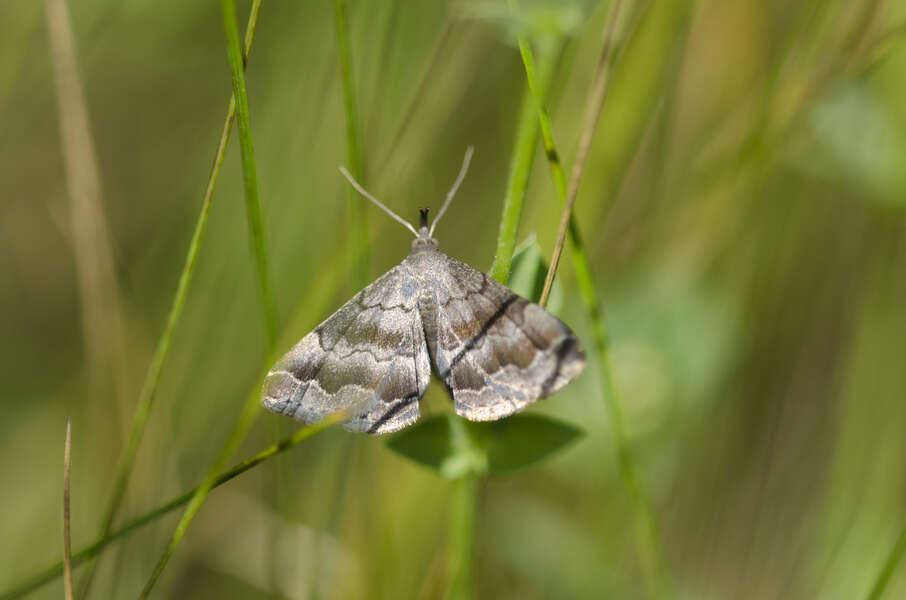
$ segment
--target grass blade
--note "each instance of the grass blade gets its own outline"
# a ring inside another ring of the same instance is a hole
[[[234,0],[222,0],[221,4],[223,15],[233,87],[233,94],[236,100],[236,117],[238,125],[240,149],[248,221],[264,308],[266,329],[269,349],[273,348],[276,341],[276,312],[274,296],[269,278],[268,261],[258,188],[256,163],[252,138],[249,107],[244,73],[245,69],[245,56],[240,45]]]
[[[164,330],[158,341],[139,396],[126,444],[119,458],[110,494],[106,505],[98,535],[102,540],[109,534],[123,498],[134,463],[135,457],[146,427],[156,395],[162,371],[167,359],[174,332],[180,320],[205,232],[215,190],[231,131],[236,109],[236,97],[232,94],[204,194],[203,201]],[[261,0],[254,0],[250,12],[245,35],[245,56],[250,52],[257,23]],[[82,580],[81,598],[87,597],[97,565],[92,562]]]
[[[494,262],[490,272],[491,276],[505,285],[509,279],[515,242],[538,137],[538,122],[535,116],[532,96],[527,91],[524,97],[516,134],[515,150],[511,161]],[[450,600],[473,597],[474,592],[474,534],[480,479],[471,473],[458,479],[455,485],[450,526],[450,553],[448,567],[448,584],[444,597]],[[544,75],[545,88],[553,72],[555,51],[544,55]],[[468,435],[469,424],[456,419],[455,424],[462,428],[463,435]]]
[[[348,39],[348,29],[347,8],[345,0],[335,0],[336,26],[338,53],[343,89],[347,147],[347,168],[356,180],[365,186],[365,176],[360,141],[358,111],[356,99],[354,75]],[[359,288],[367,282],[368,274],[367,232],[366,203],[350,189],[346,189],[349,233],[349,264],[352,287]]]
[[[557,238],[539,303],[543,308],[546,304],[558,266],[578,192],[579,186],[591,145],[607,94],[614,53],[612,52],[615,27],[620,14],[621,0],[614,0],[604,39],[602,51],[595,72],[592,88],[589,93],[582,131],[558,231]]]
[[[67,419],[64,447],[63,495],[63,563],[64,585],[64,596],[66,600],[73,600],[72,564],[71,553],[70,500],[70,469],[71,447],[71,420]]]
[[[253,245],[257,261],[258,271],[265,311],[269,348],[274,348],[276,336],[276,315],[267,270],[267,255],[265,249],[253,145],[251,135],[250,117],[244,75],[244,61],[240,45],[234,0],[222,0],[221,4],[227,41],[236,107],[247,209]],[[259,411],[259,386],[255,385],[248,397],[238,420],[226,443],[204,481],[195,492],[175,529],[167,546],[140,594],[140,598],[147,598],[211,490],[219,472],[247,433]]]
[[[594,341],[599,358],[603,381],[605,405],[612,425],[621,478],[632,499],[637,526],[639,551],[652,597],[658,597],[663,593],[666,582],[665,569],[659,531],[649,502],[634,464],[625,430],[620,400],[609,357],[608,332],[601,305],[594,283],[587,254],[575,219],[570,216],[568,231],[576,279],[594,330]],[[525,70],[528,85],[534,96],[542,137],[552,176],[560,200],[565,204],[567,199],[566,180],[554,140],[542,90],[537,77],[533,53],[529,44],[525,39],[519,39],[519,47]],[[515,5],[515,0],[510,0],[510,6]]]
[[[65,0],[45,0],[45,14],[57,102],[61,150],[65,171],[69,221],[77,286],[80,300],[82,334],[91,375],[96,385],[102,377],[111,374],[117,399],[123,401],[128,387],[124,365],[125,347],[124,322],[116,279],[112,240],[103,205],[101,179],[94,139],[92,135],[84,89],[79,72],[72,26]]]
[[[192,500],[200,488],[199,486],[134,519],[115,531],[95,541],[72,556],[71,565],[75,567],[95,557],[107,546],[180,507]],[[211,489],[218,487],[276,455],[286,451],[327,428],[342,421],[347,416],[338,412],[317,424],[303,427],[287,439],[266,448],[253,456],[218,474],[215,479]],[[0,600],[11,600],[22,597],[63,574],[65,564],[61,560],[10,591],[0,595]]]
[[[256,385],[247,399],[236,425],[215,463],[202,483],[195,491],[189,500],[188,505],[175,528],[170,540],[143,589],[139,597],[147,598],[163,572],[170,558],[175,551],[214,485],[219,473],[230,456],[249,430],[254,421],[259,409],[260,386]]]
[[[339,284],[339,262],[335,257],[339,253],[331,253],[331,258],[327,259],[323,278],[320,285],[310,287],[307,294],[298,302],[295,316],[290,319],[291,325],[287,329],[293,331],[308,327],[308,318],[302,323],[303,314],[320,314],[333,296]],[[200,486],[131,521],[126,525],[107,535],[98,535],[95,542],[73,555],[73,566],[89,561],[109,544],[131,533],[135,530],[186,504],[193,498],[200,488]],[[343,416],[338,414],[314,426],[304,427],[288,440],[274,444],[253,457],[216,476],[212,489],[219,486],[267,459],[286,450],[324,428],[341,421]],[[0,600],[9,600],[20,597],[55,579],[62,574],[62,560],[32,577],[15,588],[0,595]],[[260,387],[258,380],[250,392],[252,396]]]
[[[522,102],[517,129],[514,151],[510,163],[507,186],[501,218],[494,261],[490,270],[490,275],[497,280],[506,285],[510,275],[518,228],[521,218],[526,191],[533,164],[538,137],[538,124],[533,97],[530,90],[526,90]],[[555,52],[542,54],[542,87],[546,89],[553,71]]]

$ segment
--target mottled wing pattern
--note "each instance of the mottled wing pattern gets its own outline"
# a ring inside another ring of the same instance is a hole
[[[577,339],[566,325],[539,306],[520,297],[498,282],[461,262],[441,254],[445,260],[435,277],[435,291],[437,303],[437,347],[435,361],[439,374],[452,391],[456,412],[465,418],[476,421],[497,420],[521,410],[533,401],[558,391],[578,375],[585,365],[584,354]]]
[[[385,433],[399,430],[418,419],[418,400],[425,392],[430,376],[430,363],[422,325],[417,308],[417,280],[405,265],[398,265],[369,285],[293,347],[272,369],[265,380],[263,404],[270,410],[309,423],[314,423],[337,411],[344,411],[354,416],[344,424],[347,429],[372,433]]]

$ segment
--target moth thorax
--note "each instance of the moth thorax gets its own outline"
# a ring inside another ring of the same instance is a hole
[[[436,239],[432,237],[430,237],[427,228],[424,227],[419,230],[418,235],[412,242],[411,249],[414,252],[428,250],[433,250],[438,248],[438,243]]]

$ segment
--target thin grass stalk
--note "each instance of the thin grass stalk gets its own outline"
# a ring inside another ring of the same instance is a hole
[[[169,543],[139,598],[147,598],[166,565],[185,533],[190,523],[194,519],[215,483],[228,458],[245,437],[260,411],[260,394],[266,371],[264,369],[251,389],[235,426],[219,457],[210,470],[206,479],[193,493],[188,502],[188,506],[176,527]],[[348,415],[338,415],[325,421],[329,424],[347,419]],[[276,357],[270,354],[265,362],[268,367],[275,361]],[[323,289],[331,287],[324,281]],[[315,297],[322,293],[315,291]],[[318,286],[316,290],[321,290],[322,286]],[[301,305],[310,305],[304,301]]]
[[[529,179],[533,165],[539,132],[539,126],[534,105],[534,100],[530,90],[526,89],[523,96],[516,136],[514,150],[510,163],[507,185],[499,228],[495,257],[489,273],[495,279],[506,285],[511,272],[514,249]],[[542,54],[542,79],[546,88],[553,70],[555,52]]]
[[[125,353],[124,319],[116,279],[112,238],[103,205],[101,177],[84,89],[79,71],[72,25],[66,0],[45,0],[44,6],[59,125],[60,147],[66,182],[66,196],[77,287],[80,301],[80,318],[91,386],[96,388],[102,377],[111,376],[117,401],[125,400],[129,386],[124,357]],[[99,389],[92,389],[91,394],[99,394]]]
[[[198,487],[189,501],[188,505],[174,530],[170,540],[138,598],[144,599],[148,597],[183,537],[191,523],[197,515],[202,505],[213,488],[219,473],[223,468],[229,457],[244,438],[254,421],[260,409],[260,385],[255,385],[248,397],[238,420],[227,442],[221,450],[220,454],[202,484]],[[263,381],[263,377],[258,380],[259,384]]]
[[[73,556],[73,566],[91,559],[110,543],[130,533],[134,530],[161,517],[175,509],[189,502],[200,489],[196,488],[191,491],[131,521],[125,526],[106,536],[98,536],[97,541]],[[342,420],[342,415],[338,414],[313,427],[305,427],[287,441],[272,445],[254,457],[225,472],[219,473],[213,487],[217,487],[241,473],[257,465],[273,455],[280,453],[323,428]],[[333,295],[339,282],[337,260],[330,257],[325,265],[324,277],[320,285],[310,287],[307,294],[298,303],[299,308],[305,307],[307,312],[320,313]],[[62,562],[58,562],[15,588],[0,595],[0,600],[7,600],[20,597],[61,575],[62,571]],[[288,328],[292,330],[298,329],[299,315],[304,311],[296,310],[297,315],[290,320],[298,324]],[[256,381],[249,393],[253,395],[260,390],[260,381]]]
[[[263,303],[268,345],[269,350],[273,348],[276,342],[276,307],[273,291],[269,277],[268,256],[265,241],[257,179],[256,161],[253,146],[250,116],[245,77],[245,55],[240,43],[234,0],[221,0],[233,88],[233,94],[236,99],[236,117],[238,124],[240,151],[248,221]]]
[[[222,0],[221,4],[223,16],[236,105],[247,209],[253,245],[257,261],[259,278],[262,290],[268,333],[268,346],[270,350],[275,346],[276,332],[276,316],[267,273],[267,261],[257,184],[257,179],[248,103],[244,77],[244,59],[240,46],[234,0]],[[250,429],[259,411],[259,388],[255,386],[247,399],[234,428],[207,476],[190,501],[175,529],[167,546],[140,594],[139,598],[147,598],[207,497],[219,472]]]
[[[301,321],[303,313],[320,314],[334,295],[339,283],[339,261],[340,253],[332,252],[326,260],[320,285],[309,287],[305,296],[299,300],[295,314],[289,321],[291,325],[286,330],[295,331],[307,325]],[[113,533],[105,536],[98,536],[95,542],[73,555],[73,565],[76,566],[95,557],[104,547],[146,524],[151,522],[186,504],[193,498],[200,488],[196,488],[183,495],[133,520]],[[271,446],[247,461],[217,475],[213,487],[217,487],[274,455],[280,453],[324,428],[343,420],[343,415],[338,414],[315,426],[305,427],[288,440]],[[19,598],[58,577],[62,574],[62,561],[50,566],[11,590],[0,594],[0,600],[8,600]],[[249,395],[254,395],[261,390],[257,379]],[[270,356],[266,363],[270,365]]]
[[[876,578],[869,593],[866,597],[866,600],[880,600],[882,597],[896,569],[898,564],[906,553],[906,525],[905,523],[891,551]]]
[[[189,246],[185,261],[164,330],[159,338],[145,378],[133,418],[128,438],[118,462],[113,482],[97,537],[104,538],[108,535],[122,502],[134,464],[135,458],[148,421],[158,388],[162,371],[168,357],[171,343],[175,330],[180,320],[194,272],[198,256],[204,236],[216,186],[230,135],[236,110],[236,97],[232,94],[205,190],[201,208]],[[250,52],[257,23],[261,0],[253,0],[245,34],[245,57]],[[81,598],[87,597],[96,567],[93,563],[82,578]]]
[[[217,485],[226,461],[246,435],[260,411],[260,393],[266,370],[264,370],[256,380],[250,391],[239,418],[219,457],[201,485],[197,487],[185,501],[188,505],[176,527],[169,543],[139,598],[147,598],[163,571],[170,557],[178,546],[188,527],[194,519],[211,490]],[[347,419],[348,415],[337,413],[318,424],[304,429],[312,429],[316,432],[330,425]],[[266,456],[245,467],[250,468],[276,452],[269,452]],[[271,365],[276,358],[270,354],[265,361],[267,366]],[[324,293],[323,291],[316,291],[315,296]],[[330,287],[325,281],[324,290]],[[309,301],[301,304],[308,305]]]
[[[335,28],[337,40],[338,56],[343,92],[346,139],[346,169],[358,182],[365,183],[365,173],[355,81],[349,38],[349,26],[346,0],[335,0]],[[347,248],[348,282],[351,288],[358,290],[367,285],[369,273],[369,247],[367,203],[347,185],[346,189],[347,219]],[[350,470],[353,452],[353,440],[348,439],[341,441],[339,465],[332,487],[332,500],[327,507],[325,530],[316,533],[316,546],[320,544],[322,536],[333,534],[338,528],[348,479],[353,476]],[[309,570],[312,575],[308,595],[309,600],[317,600],[322,597],[322,581],[319,574],[324,567],[323,561],[330,558],[316,554]]]
[[[365,185],[365,175],[360,145],[359,122],[353,69],[348,38],[348,29],[347,6],[345,0],[335,0],[335,15],[339,63],[343,88],[345,124],[346,128],[347,168],[356,180]],[[366,283],[368,278],[367,227],[367,202],[347,186],[347,213],[349,232],[349,247],[348,252],[351,281],[352,287],[358,289]]]
[[[64,446],[63,492],[63,564],[64,586],[64,596],[66,600],[73,600],[72,564],[71,553],[70,487],[71,457],[71,422],[68,417],[67,422]]]
[[[201,485],[183,494],[132,520],[120,528],[106,536],[99,539],[72,555],[71,565],[76,567],[98,555],[107,546],[180,507],[186,504],[194,498]],[[253,456],[218,474],[214,480],[212,489],[220,486],[269,459],[292,448],[303,441],[346,418],[343,413],[332,415],[315,425],[309,425],[301,428],[288,438],[266,448]],[[63,574],[64,563],[60,561],[24,582],[17,587],[0,595],[0,600],[11,600],[22,597]]]
[[[575,276],[593,328],[595,345],[598,355],[603,382],[605,406],[612,426],[620,474],[624,484],[632,499],[635,514],[640,558],[646,574],[645,579],[651,596],[659,597],[666,592],[667,580],[659,532],[653,512],[634,463],[625,429],[620,400],[609,356],[608,331],[597,292],[594,283],[586,251],[575,219],[571,216],[568,230]],[[529,87],[533,92],[546,154],[558,196],[565,205],[567,196],[566,180],[553,137],[542,91],[539,85],[533,54],[527,40],[519,39],[519,46]]]
[[[613,58],[615,54],[612,50],[616,24],[620,16],[621,0],[614,0],[607,26],[600,57],[596,69],[585,112],[582,130],[559,227],[555,245],[539,303],[542,307],[546,305],[558,266],[567,234],[582,175],[607,94],[612,70]]]
[[[498,233],[495,258],[489,273],[494,279],[507,286],[511,270],[513,256],[527,188],[533,165],[539,130],[539,121],[536,116],[535,97],[528,88],[523,97],[517,129],[514,150],[510,163],[507,185]],[[539,83],[540,91],[545,97],[554,73],[554,69],[559,53],[559,47],[551,47],[548,51],[541,54],[541,63]]]

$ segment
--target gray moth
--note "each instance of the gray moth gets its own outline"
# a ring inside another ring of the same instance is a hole
[[[458,178],[429,230],[426,210],[422,209],[420,228],[416,230],[361,188],[345,170],[341,169],[356,189],[416,234],[409,256],[356,295],[299,342],[273,366],[264,382],[262,405],[270,410],[312,424],[338,412],[352,416],[342,425],[349,430],[378,434],[397,431],[415,422],[419,417],[418,402],[426,391],[433,369],[452,397],[456,413],[472,421],[493,421],[516,413],[535,400],[557,392],[575,378],[584,368],[585,357],[577,338],[565,324],[538,305],[523,298],[487,275],[441,252],[432,232],[465,175],[472,152],[469,148]]]

